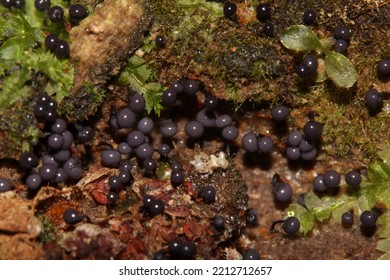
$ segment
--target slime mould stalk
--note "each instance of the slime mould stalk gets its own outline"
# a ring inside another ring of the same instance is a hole
[[[75,78],[71,94],[66,103],[69,103],[70,108],[67,108],[72,118],[80,119],[84,119],[94,113],[101,100],[97,96],[104,90],[103,86],[110,76],[117,74],[124,62],[126,62],[129,55],[133,51],[142,43],[143,33],[147,28],[150,21],[147,1],[139,0],[106,0],[98,7],[93,14],[81,22],[79,26],[73,28],[70,32],[70,39],[71,57],[75,65]]]

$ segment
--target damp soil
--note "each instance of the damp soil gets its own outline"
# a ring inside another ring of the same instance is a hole
[[[104,104],[96,121],[97,136],[89,150],[89,163],[82,179],[73,186],[65,188],[45,186],[36,194],[28,193],[22,181],[23,175],[15,160],[1,160],[0,177],[10,178],[16,189],[1,196],[3,211],[0,225],[1,257],[7,259],[152,259],[156,252],[166,250],[167,242],[178,234],[198,244],[196,259],[239,259],[247,248],[257,248],[263,259],[277,260],[282,259],[378,259],[382,254],[376,250],[378,229],[368,233],[363,231],[356,220],[352,228],[345,228],[333,220],[320,224],[315,224],[313,230],[305,236],[287,237],[279,224],[270,232],[272,223],[283,218],[288,205],[275,203],[272,187],[272,178],[276,172],[291,184],[294,194],[292,202],[296,202],[299,195],[309,191],[314,177],[329,167],[345,169],[362,164],[335,158],[331,160],[321,153],[314,164],[290,164],[282,153],[282,140],[270,155],[250,156],[239,149],[240,138],[228,145],[220,141],[203,140],[197,143],[189,142],[183,132],[175,137],[176,148],[171,157],[182,162],[188,178],[182,186],[174,188],[165,180],[157,179],[138,170],[134,173],[135,182],[119,193],[120,201],[116,206],[109,205],[106,198],[108,176],[117,173],[115,169],[102,168],[99,159],[99,143],[114,143],[111,139],[122,136],[113,134],[107,125],[109,110],[114,103],[120,106],[123,102],[118,92],[117,97]],[[274,125],[267,116],[267,110],[262,108],[247,110],[242,109],[234,114],[242,135],[250,129],[266,130],[270,135],[276,133]],[[209,155],[224,151],[230,163],[228,169],[215,169],[211,175],[199,174],[189,162],[196,155],[203,153]],[[151,217],[142,209],[142,196],[145,192],[159,198],[167,204],[165,214]],[[69,207],[74,207],[89,217],[80,224],[75,226],[65,225],[61,214]],[[199,196],[202,188],[212,183],[220,194],[215,205],[206,205]],[[223,234],[212,228],[211,221],[218,214],[229,218],[228,226]],[[245,226],[244,210],[250,207],[256,209],[259,223],[255,226]],[[80,156],[85,156],[85,147],[75,146]],[[183,127],[187,117],[184,113],[178,127]]]

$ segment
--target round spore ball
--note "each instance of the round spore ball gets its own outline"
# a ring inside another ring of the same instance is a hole
[[[344,227],[351,227],[354,221],[354,215],[350,212],[349,211],[344,213],[343,212],[341,219],[342,223]]]
[[[144,111],[145,110],[145,106],[146,102],[144,97],[142,95],[138,94],[135,94],[131,96],[129,102],[129,107],[133,112],[140,113]]]
[[[141,131],[137,130],[134,130],[130,132],[127,137],[127,142],[131,148],[135,148],[139,146],[144,143],[145,143],[145,136]]]
[[[292,147],[298,147],[301,143],[303,139],[303,134],[299,131],[292,131],[287,137],[287,145],[291,146]]]
[[[176,135],[177,131],[178,133],[178,128],[176,123],[170,121],[166,121],[161,124],[159,129],[160,129],[161,134],[165,137],[171,138]]]
[[[334,33],[334,37],[337,41],[337,39],[342,39],[346,41],[349,41],[350,39],[351,33],[349,29],[346,26],[342,25],[341,25],[336,28]]]
[[[177,99],[177,95],[178,93],[173,88],[169,88],[163,92],[162,100],[162,104],[165,106],[169,106],[173,105],[176,101]]]
[[[306,137],[310,140],[317,140],[321,138],[323,131],[323,124],[322,124],[319,122],[312,120],[310,121],[308,121],[304,126],[303,130],[305,134]]]
[[[277,182],[274,186],[273,190],[274,192],[275,198],[277,202],[284,203],[290,201],[292,196],[292,189],[290,185],[284,182]]]
[[[185,174],[184,171],[180,170],[173,170],[171,174],[171,181],[172,185],[176,186],[179,185],[183,183],[185,178]]]
[[[36,104],[35,104],[33,109],[33,113],[36,118],[39,119],[43,119],[45,116],[45,107],[44,105]]]
[[[85,126],[87,127],[83,127],[79,132],[78,130],[77,136],[77,140],[78,138],[79,142],[83,144],[88,142],[92,140],[94,138],[95,134],[95,133],[94,129],[89,126]]]
[[[52,164],[44,164],[39,168],[38,172],[40,177],[44,180],[48,181],[53,180],[55,179],[58,168],[56,165]]]
[[[208,128],[215,127],[216,116],[215,115],[211,110],[207,109],[201,109],[196,115],[196,121],[200,122],[203,126]]]
[[[260,254],[256,249],[248,249],[245,253],[243,257],[244,260],[259,260],[261,259]]]
[[[327,188],[335,188],[339,186],[341,179],[341,178],[340,174],[336,171],[331,169],[331,170],[326,171],[323,175],[323,179],[324,183]]]
[[[38,159],[36,155],[32,152],[23,152],[19,160],[19,164],[22,169],[29,169],[37,166],[38,164]]]
[[[52,22],[59,22],[63,20],[64,18],[64,11],[62,7],[58,6],[53,6],[51,7],[50,7],[47,13],[49,18]]]
[[[69,178],[66,172],[63,168],[58,168],[55,179],[54,178],[54,182],[58,184],[66,182],[68,179]]]
[[[110,203],[115,203],[119,198],[118,194],[114,192],[110,191],[109,193],[108,191],[107,198]]]
[[[210,95],[209,95],[205,98],[204,103],[205,108],[211,109],[212,110],[217,108],[218,104],[218,98]]]
[[[346,41],[342,39],[337,39],[339,40],[336,40],[334,47],[335,52],[340,53],[345,53],[348,47],[348,45],[347,41]]]
[[[164,47],[165,43],[165,38],[163,36],[159,35],[157,37],[156,35],[155,42],[156,46],[160,48]]]
[[[148,143],[144,143],[136,148],[135,152],[136,156],[139,160],[143,160],[147,158],[151,157],[154,151],[153,147]]]
[[[81,162],[78,158],[72,157],[66,161],[63,166],[63,168],[71,180],[72,179],[76,179],[80,178],[83,173],[82,163]]]
[[[119,170],[122,172],[130,172],[133,167],[133,164],[128,160],[124,160],[119,163]]]
[[[154,128],[154,124],[153,120],[149,117],[143,117],[142,119],[138,121],[137,128],[140,131],[145,134],[149,134],[153,129]]]
[[[100,154],[102,163],[103,166],[110,167],[117,167],[121,159],[121,155],[120,154],[117,150],[112,149],[108,148],[110,149],[103,150]]]
[[[287,119],[289,115],[289,110],[286,106],[282,105],[274,107],[271,111],[271,115],[274,122],[281,123],[287,121]]]
[[[114,175],[110,175],[112,176],[109,176],[108,181],[109,187],[110,185],[111,190],[117,190],[123,187],[123,185],[122,181],[119,176]]]
[[[377,213],[371,210],[365,210],[367,211],[363,211],[360,216],[360,220],[363,226],[366,227],[373,227],[377,224],[376,223],[378,217]]]
[[[265,23],[266,21],[270,19],[271,15],[271,9],[269,4],[267,3],[262,3],[257,6],[256,11],[257,19],[261,22]]]
[[[305,139],[303,139],[299,145],[298,147],[301,152],[304,153],[305,153],[309,152],[315,148],[314,145]]]
[[[351,170],[353,171],[349,171],[345,176],[345,180],[348,185],[354,187],[358,187],[360,184],[362,180],[362,178],[359,172],[355,170]]]
[[[11,8],[14,4],[14,0],[2,0],[1,3],[3,7],[7,8]]]
[[[310,75],[315,74],[318,68],[318,62],[317,58],[313,55],[310,54],[305,56],[302,63],[304,64],[309,72]]]
[[[379,61],[377,65],[377,73],[381,76],[387,77],[390,76],[390,60],[386,59],[383,59]]]
[[[54,100],[50,98],[46,104],[45,103],[45,107],[47,110],[56,111],[58,109],[58,105],[57,101]]]
[[[134,180],[134,179],[132,175],[129,171],[121,171],[118,176],[119,176],[119,177],[123,184],[128,184],[133,182]]]
[[[65,120],[61,119],[58,118],[51,126],[51,128],[50,128],[52,133],[62,134],[66,129],[67,128],[67,124]]]
[[[232,18],[235,14],[237,10],[237,5],[235,3],[229,2],[225,2],[223,9],[224,16],[228,18]]]
[[[313,149],[307,152],[301,152],[301,159],[305,161],[310,161],[314,160],[317,156],[317,150],[318,149],[314,148]]]
[[[292,147],[287,147],[286,152],[286,156],[289,160],[293,160],[294,161],[299,159],[301,155],[301,153],[299,149],[300,148]]]
[[[181,80],[177,80],[173,82],[170,87],[172,89],[177,93],[179,94],[183,92],[184,88],[183,83]]]
[[[201,196],[204,202],[210,204],[215,202],[216,196],[216,191],[214,187],[212,186],[207,186],[202,190],[201,195]]]
[[[306,78],[310,76],[311,74],[311,73],[306,65],[302,63],[299,64],[295,67],[295,71],[298,76],[302,78]]]
[[[57,111],[49,110],[47,108],[44,114],[44,118],[46,122],[54,122],[57,118],[58,116]]]
[[[63,142],[62,149],[69,149],[71,146],[73,142],[74,138],[73,139],[73,134],[68,130],[66,130],[61,134],[63,138]]]
[[[324,182],[323,174],[320,174],[316,176],[313,182],[313,187],[314,191],[321,192],[325,191],[326,190],[326,186]]]
[[[300,228],[300,223],[299,219],[293,216],[292,217],[288,217],[283,223],[282,227],[285,233],[291,236],[295,235],[299,230]]]
[[[187,135],[191,138],[199,138],[202,136],[203,136],[204,131],[204,127],[200,122],[196,121],[189,121],[185,126],[185,131]]]
[[[50,34],[46,36],[45,41],[45,47],[51,51],[54,51],[56,47],[57,43],[59,40],[58,36],[55,34]]]
[[[311,9],[304,11],[303,17],[302,19],[304,24],[307,25],[311,25],[315,22],[316,18],[317,15],[315,11]]]
[[[242,139],[241,144],[244,150],[250,153],[254,153],[258,151],[258,142],[257,135],[253,132],[249,132],[245,134]]]
[[[63,144],[63,139],[62,135],[54,133],[49,136],[47,142],[49,148],[55,150],[57,150],[61,148]]]
[[[83,5],[79,4],[74,4],[69,7],[69,14],[72,19],[82,20],[83,19],[86,17],[87,17],[87,11],[85,7]]]
[[[51,1],[49,0],[35,0],[34,4],[37,10],[42,11],[48,10],[49,9],[51,5]]]
[[[366,106],[370,111],[374,112],[378,111],[382,108],[383,104],[383,94],[380,92],[374,89],[369,89],[366,93],[365,98],[365,102]]]
[[[26,183],[28,189],[34,191],[36,190],[41,186],[42,182],[42,178],[37,174],[30,174],[26,179],[25,183]]]
[[[70,225],[73,225],[83,220],[84,219],[84,215],[80,215],[80,214],[77,210],[73,208],[70,208],[66,210],[63,215],[64,222]]]
[[[190,260],[191,258],[192,260],[196,250],[196,246],[194,242],[184,242],[181,249],[180,255],[181,259]]]
[[[185,81],[184,85],[183,92],[189,95],[195,95],[196,93],[199,89],[199,83],[195,80],[189,79]]]
[[[25,6],[25,0],[14,0],[14,7],[19,9],[23,9]]]
[[[11,184],[8,179],[0,178],[0,193],[3,192],[5,192],[11,190],[12,188]]]
[[[175,237],[175,238],[169,241],[168,244],[168,251],[170,255],[174,256],[174,257],[179,255],[182,250],[183,244],[183,240],[178,237]]]
[[[55,153],[52,155],[55,161],[58,162],[62,163],[63,162],[67,161],[71,156],[71,152],[68,150],[59,150],[59,151]]]
[[[149,208],[148,209],[150,214],[154,215],[158,215],[164,213],[165,207],[165,205],[163,201],[159,199],[158,199],[151,203],[151,204]]]
[[[162,156],[166,157],[169,153],[171,150],[170,146],[167,144],[160,144],[157,150],[158,150],[158,153]]]
[[[171,169],[174,171],[179,171],[183,170],[182,164],[177,161],[172,161],[170,164]]]
[[[231,125],[223,128],[221,132],[222,138],[227,141],[231,141],[237,138],[238,136],[238,130],[236,126]]]
[[[219,231],[223,231],[225,228],[225,218],[221,216],[218,215],[213,218],[212,223],[215,229]]]
[[[272,37],[274,36],[274,25],[270,22],[268,22],[264,24],[262,31],[265,36]]]
[[[42,163],[45,164],[52,164],[58,167],[59,165],[58,163],[52,155],[51,155],[46,154],[42,156]]]
[[[136,116],[134,112],[131,109],[127,108],[123,108],[118,112],[116,116],[117,124],[119,128],[129,128],[133,126],[135,124],[136,120]]]
[[[58,59],[65,59],[69,58],[70,54],[70,47],[68,42],[63,40],[59,40],[56,45],[56,47],[54,51],[55,55]]]
[[[258,220],[256,210],[253,208],[248,208],[246,211],[246,225],[250,226],[254,226],[257,225]]]
[[[39,94],[37,98],[36,103],[40,105],[44,105],[48,104],[49,101],[52,101],[52,99],[46,92],[44,93]]]
[[[118,144],[117,150],[122,154],[127,155],[131,153],[132,152],[132,148],[130,146],[127,142],[122,142]]]
[[[149,209],[153,204],[155,202],[155,198],[153,196],[149,195],[144,195],[143,198],[143,206],[145,209]]]
[[[216,118],[215,125],[218,129],[223,129],[223,128],[228,126],[232,124],[233,122],[232,117],[226,114],[222,114],[224,115],[221,115]]]
[[[273,147],[273,141],[270,137],[266,136],[263,136],[258,139],[258,147],[259,151],[263,153],[267,153],[271,152],[271,151]]]
[[[144,167],[145,171],[149,171],[152,172],[156,171],[157,167],[157,164],[155,160],[151,158],[146,158],[143,162],[143,169]]]

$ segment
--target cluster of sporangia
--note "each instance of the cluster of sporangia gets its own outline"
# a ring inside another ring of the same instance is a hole
[[[111,168],[119,168],[119,175],[111,175],[108,179],[110,190],[107,196],[108,202],[114,205],[119,201],[118,191],[133,182],[131,170],[134,166],[130,160],[135,158],[146,174],[154,175],[159,163],[156,158],[170,163],[172,186],[179,187],[185,180],[185,174],[180,163],[169,159],[172,140],[178,131],[178,125],[170,120],[159,120],[159,130],[165,142],[154,148],[149,134],[155,129],[154,120],[145,114],[145,98],[139,94],[129,95],[129,105],[113,114],[109,122],[113,129],[128,130],[127,137],[114,148],[110,147],[100,153],[102,165]],[[34,115],[41,122],[46,145],[35,147],[37,154],[32,151],[23,153],[20,159],[20,166],[26,173],[25,182],[29,191],[34,193],[45,184],[59,185],[79,179],[84,171],[81,161],[71,152],[74,145],[90,145],[95,133],[91,127],[68,123],[57,116],[57,103],[45,93],[39,96],[34,107]],[[218,99],[212,96],[205,96],[202,109],[185,126],[185,133],[189,138],[199,141],[208,130],[217,130],[224,141],[234,141],[238,136],[238,130],[229,114],[217,114]],[[318,154],[323,127],[320,122],[310,119],[304,126],[302,131],[294,130],[287,135],[285,156],[291,161],[313,161]],[[199,82],[191,79],[185,79],[174,82],[163,94],[163,105],[168,108],[174,107],[178,98],[194,98],[199,90]],[[196,243],[177,237],[168,242],[167,249],[155,253],[155,259],[173,258],[190,259],[194,257],[196,250]],[[249,154],[270,153],[273,148],[273,139],[266,135],[259,135],[251,130],[242,137],[241,147]],[[341,181],[340,174],[334,170],[329,170],[315,178],[313,185],[315,192],[321,192],[338,187]],[[288,183],[281,180],[278,175],[273,182],[275,200],[279,203],[287,203],[292,199],[292,189]],[[143,198],[143,210],[150,216],[163,214],[165,209],[164,201],[144,193]],[[35,5],[37,9],[46,13],[53,22],[63,21],[63,10],[59,6],[51,7],[50,0],[36,0]],[[69,57],[69,47],[54,35],[49,33],[44,44],[60,58]],[[296,73],[303,78],[315,74],[318,65],[316,57],[309,54],[304,58],[303,63],[296,67]],[[269,4],[260,4],[257,8],[257,18],[264,23],[264,33],[269,36],[273,36],[273,25],[265,23],[270,19],[271,11]],[[337,52],[345,52],[350,33],[346,27],[342,26],[336,29],[335,35],[336,43],[334,47]],[[381,93],[372,89],[366,93],[366,103],[370,111],[378,111],[382,106],[383,99]],[[286,125],[289,115],[289,109],[283,105],[272,108],[271,115],[276,125]],[[374,227],[380,210],[374,209],[370,211],[365,211],[360,215],[363,226]],[[283,221],[283,230],[290,235],[294,235],[299,231],[300,221],[295,217],[290,217]],[[69,10],[73,25],[86,16],[86,9],[80,5],[72,5]],[[213,204],[216,199],[216,189],[212,186],[206,186],[199,195],[204,203]],[[84,215],[79,213],[74,209],[69,209],[64,212],[64,221],[69,224],[76,224],[84,219]],[[345,175],[345,181],[351,188],[359,187],[362,175],[354,169]],[[390,76],[390,60],[380,60],[377,69],[379,75],[386,78]],[[233,20],[237,9],[235,3],[225,2],[224,15]],[[211,224],[222,233],[226,225],[224,217],[216,215]],[[257,224],[256,210],[249,208],[246,213],[247,225],[252,226]],[[9,8],[23,8],[22,0],[3,0],[2,5]],[[303,14],[303,23],[308,24],[315,22],[315,11],[309,10]],[[260,254],[255,249],[249,249],[243,255],[243,259],[260,259]],[[8,179],[0,179],[0,193],[13,189]],[[347,212],[342,217],[343,225],[350,226],[353,222],[353,213]],[[165,43],[164,36],[156,36],[156,45],[161,48]]]

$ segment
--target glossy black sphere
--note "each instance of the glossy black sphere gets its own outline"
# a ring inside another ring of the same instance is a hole
[[[265,23],[266,21],[270,19],[271,15],[271,9],[269,4],[267,3],[262,3],[258,5],[256,9],[257,19],[261,22]]]
[[[282,227],[285,233],[291,236],[295,235],[299,230],[300,228],[300,223],[299,219],[293,216],[292,217],[288,217],[283,223]]]
[[[360,184],[362,180],[362,178],[359,172],[355,170],[351,170],[353,171],[349,171],[345,176],[345,180],[348,185],[354,187],[358,187]]]
[[[305,25],[311,25],[315,22],[316,18],[317,15],[315,11],[311,9],[309,9],[304,12],[302,20]]]
[[[70,225],[73,225],[83,220],[84,218],[84,216],[80,214],[77,210],[73,208],[70,208],[66,210],[63,215],[64,222]]]

